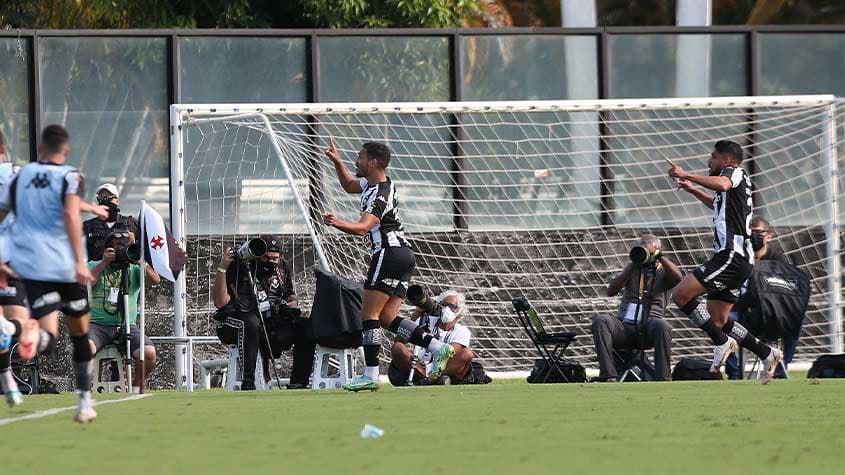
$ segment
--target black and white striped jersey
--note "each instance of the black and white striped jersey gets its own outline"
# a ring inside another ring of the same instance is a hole
[[[732,186],[728,191],[715,193],[714,208],[714,249],[717,253],[724,250],[729,250],[746,257],[749,263],[753,263],[753,251],[750,239],[751,232],[750,228],[752,215],[752,184],[750,178],[742,167],[731,168],[723,168],[720,175],[730,178]]]
[[[383,183],[369,184],[365,178],[361,178],[360,185],[363,191],[360,202],[360,212],[372,214],[379,218],[380,222],[369,232],[367,237],[373,253],[388,247],[411,247],[404,235],[404,228],[399,219],[398,202],[396,187],[388,177]]]

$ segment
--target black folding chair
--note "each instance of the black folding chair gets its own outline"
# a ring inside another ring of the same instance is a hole
[[[524,297],[519,297],[512,301],[517,316],[526,333],[546,365],[542,375],[537,375],[539,382],[546,383],[555,372],[565,381],[571,382],[559,365],[563,354],[567,348],[576,338],[577,334],[573,332],[565,332],[549,333],[545,330],[541,320],[535,311]]]

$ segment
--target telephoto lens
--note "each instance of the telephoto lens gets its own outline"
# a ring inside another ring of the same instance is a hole
[[[251,261],[266,254],[268,248],[267,244],[263,239],[257,238],[253,238],[243,243],[237,251],[238,258],[245,261]]]
[[[648,251],[645,247],[641,246],[635,246],[630,250],[629,255],[630,260],[633,264],[641,266],[653,263],[655,259],[654,255]]]
[[[439,305],[438,305],[432,294],[423,286],[417,284],[409,286],[407,293],[407,298],[410,303],[423,311],[428,315],[438,317],[443,308]]]

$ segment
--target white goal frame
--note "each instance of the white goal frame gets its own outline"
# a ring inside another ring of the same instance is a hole
[[[822,149],[823,159],[832,184],[839,184],[836,107],[843,104],[833,95],[798,95],[793,96],[717,97],[693,98],[530,101],[452,102],[364,103],[191,104],[175,104],[170,106],[170,192],[171,225],[175,241],[185,249],[187,241],[186,193],[184,179],[184,133],[191,125],[213,122],[220,122],[237,118],[261,119],[268,131],[272,131],[269,114],[305,114],[325,115],[381,112],[403,114],[497,112],[596,112],[651,108],[667,110],[689,108],[748,109],[760,107],[826,106]],[[842,352],[842,311],[839,255],[838,186],[826,186],[829,214],[826,228],[827,242],[826,257],[828,269],[827,282],[830,293],[829,309],[830,331],[830,349],[834,352]],[[177,387],[193,379],[192,365],[185,363],[192,353],[193,341],[208,343],[208,337],[193,337],[186,334],[186,277],[184,271],[174,285],[174,321],[175,335],[157,340],[176,343],[176,377]],[[307,228],[320,264],[327,269],[329,265],[310,219],[306,203],[299,194],[287,162],[275,134],[269,133],[273,150],[284,170],[299,212]]]

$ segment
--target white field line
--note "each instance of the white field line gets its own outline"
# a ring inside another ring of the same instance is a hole
[[[57,414],[65,411],[77,409],[75,405],[61,408],[56,408],[39,411],[19,417],[3,419],[0,419],[0,426],[1,426],[24,420],[37,419]],[[137,400],[153,395],[148,393],[146,394],[139,394],[119,399],[102,401],[93,403],[96,406],[106,404]]]

